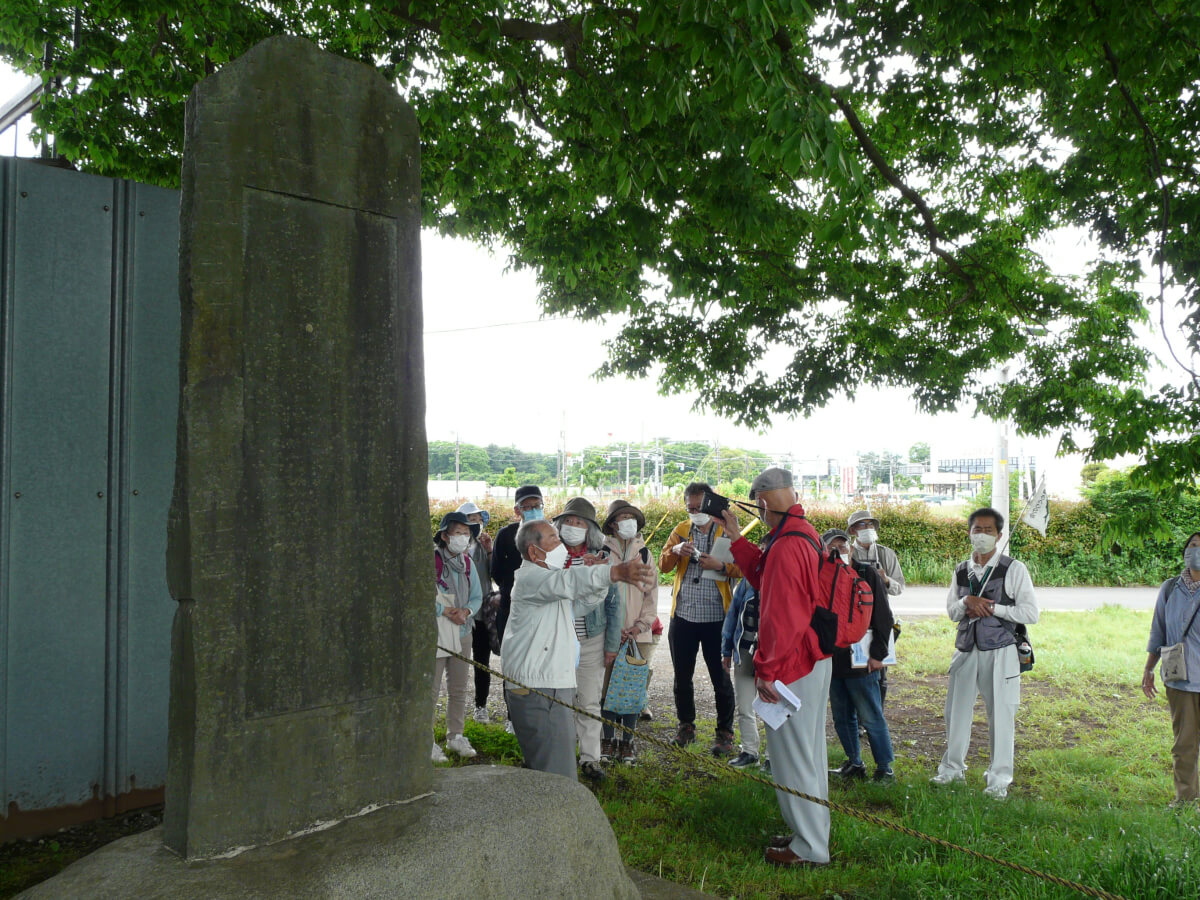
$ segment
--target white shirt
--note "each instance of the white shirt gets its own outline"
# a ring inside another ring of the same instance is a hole
[[[996,605],[992,614],[997,618],[1031,625],[1038,621],[1039,614],[1031,578],[1023,562],[1013,559],[1006,573],[1004,583],[1005,593],[1015,601],[1013,606]],[[967,616],[965,601],[959,598],[957,585],[952,578],[946,604],[949,618],[957,623]],[[968,561],[967,574],[982,580],[984,572],[998,559],[999,554],[994,552],[983,565],[976,562],[974,553]]]
[[[576,566],[568,569],[552,570],[526,560],[515,573],[512,591],[510,616],[505,627],[502,650],[502,670],[504,674],[530,687],[542,689],[575,688],[576,645],[574,619],[586,615],[605,601],[611,581],[610,565]]]

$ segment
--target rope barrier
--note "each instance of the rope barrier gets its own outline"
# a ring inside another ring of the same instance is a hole
[[[884,818],[846,805],[811,795],[777,783],[763,776],[736,769],[717,759],[690,753],[675,744],[626,726],[617,721],[607,720],[572,704],[564,703],[551,695],[525,685],[459,653],[447,649],[439,645],[437,649],[480,670],[559,705],[565,706],[577,714],[600,722],[660,748],[687,763],[711,767],[725,775],[732,773],[779,791],[853,818],[950,850],[1054,884],[1100,900],[1127,900],[1120,895],[1086,885],[935,837]]]

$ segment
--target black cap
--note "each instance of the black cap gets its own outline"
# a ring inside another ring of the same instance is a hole
[[[536,497],[542,500],[542,494],[538,485],[523,485],[516,490],[515,499],[515,504],[519,504],[525,499],[529,497]]]

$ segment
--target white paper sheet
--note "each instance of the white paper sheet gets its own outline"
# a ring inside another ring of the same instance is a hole
[[[799,710],[801,706],[801,701],[786,685],[777,679],[772,686],[780,697],[780,703],[768,703],[756,695],[752,705],[754,710],[772,730],[778,730],[791,715]]]

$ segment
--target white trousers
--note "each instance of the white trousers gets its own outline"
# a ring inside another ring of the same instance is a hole
[[[736,702],[738,725],[742,751],[760,756],[760,739],[757,718],[752,705],[757,693],[752,661],[744,660],[732,666],[732,678]],[[762,755],[766,757],[766,749],[764,745]]]
[[[989,727],[990,763],[985,773],[986,787],[999,790],[1006,789],[1013,779],[1013,769],[1016,714],[1020,699],[1020,676],[1019,661],[1015,644],[995,650],[986,651],[975,649],[965,653],[956,650],[951,662],[945,709],[947,748],[938,769],[939,775],[961,776],[966,772],[965,758],[968,751],[976,697],[982,694]]]
[[[827,658],[818,662],[808,675],[790,684],[790,688],[801,701],[801,708],[777,730],[770,732],[772,773],[776,783],[822,799],[828,798],[828,757],[825,733],[825,725],[832,666],[831,660]],[[789,848],[801,858],[822,864],[829,861],[830,812],[827,808],[778,791],[777,796],[783,818],[794,834]]]
[[[601,705],[605,672],[604,655],[604,631],[580,642],[580,659],[576,674],[575,705],[597,716],[601,716]],[[602,723],[593,719],[575,714],[576,730],[580,762],[599,762]]]

